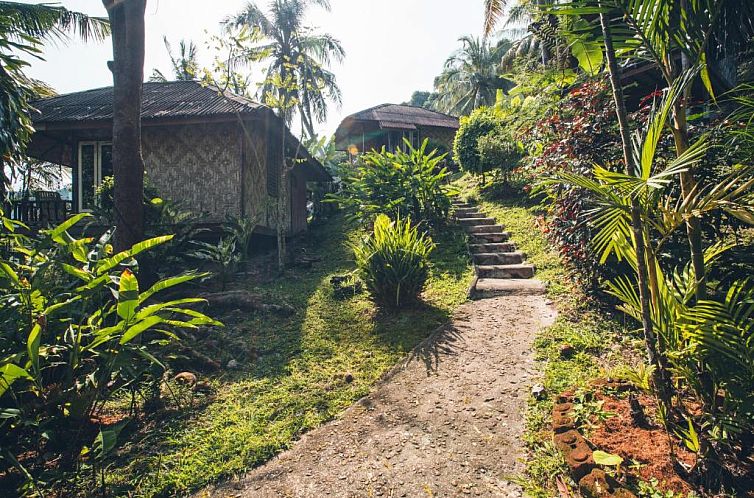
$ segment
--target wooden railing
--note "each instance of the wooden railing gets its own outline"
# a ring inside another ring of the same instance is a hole
[[[61,199],[59,196],[40,195],[36,195],[31,197],[16,199],[11,199],[8,212],[8,217],[21,222],[30,227],[37,228],[43,228],[47,226],[57,224],[65,220],[71,213],[72,202]]]

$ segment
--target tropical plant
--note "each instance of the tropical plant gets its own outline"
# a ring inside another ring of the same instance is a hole
[[[734,0],[692,0],[680,2],[669,0],[575,0],[547,6],[543,11],[553,14],[579,18],[580,34],[590,30],[589,25],[599,22],[602,27],[601,41],[605,46],[607,55],[629,57],[647,61],[657,66],[668,89],[686,79],[691,69],[697,67],[695,74],[714,99],[716,91],[713,87],[714,61],[743,50],[754,34],[754,3]],[[673,135],[677,157],[684,156],[691,144],[688,120],[691,85],[684,85],[684,97],[674,100],[672,116],[668,123]],[[704,249],[702,229],[700,219],[693,217],[686,222],[687,236],[696,277],[699,281],[696,290],[696,299],[703,300],[707,293],[707,276],[704,264]],[[680,173],[680,187],[684,198],[692,198],[697,190],[698,174],[692,167]],[[726,77],[718,77],[717,81],[725,81]],[[592,29],[591,37],[597,31]]]
[[[97,239],[72,237],[69,230],[89,215],[80,214],[32,239],[17,231],[22,225],[4,218],[0,242],[6,251],[0,257],[0,411],[0,462],[4,472],[16,467],[24,487],[33,487],[45,467],[43,452],[59,456],[62,469],[79,459],[83,447],[93,443],[82,436],[107,400],[121,393],[130,394],[133,405],[145,386],[159,381],[165,368],[166,347],[177,337],[172,330],[221,324],[194,309],[203,299],[174,297],[164,301],[157,299],[160,294],[203,276],[194,272],[160,280],[147,289],[140,289],[136,257],[170,240],[171,236],[158,237],[141,242],[123,252],[115,253],[111,244],[112,230]],[[47,480],[53,476],[46,470]]]
[[[178,55],[174,55],[168,39],[164,36],[163,41],[171,61],[173,72],[173,81],[191,81],[199,79],[199,66],[197,52],[197,48],[193,41],[186,42],[185,40],[180,40]],[[149,79],[150,82],[166,82],[170,80],[158,69],[154,69]]]
[[[494,104],[498,90],[508,89],[512,85],[498,74],[498,66],[503,54],[508,49],[508,44],[500,44],[493,47],[487,40],[483,40],[469,36],[465,36],[459,39],[462,45],[461,49],[447,59],[442,73],[435,80],[434,86],[438,97],[433,100],[433,108],[454,115],[467,115],[477,108]]]
[[[215,244],[201,241],[193,241],[194,251],[190,253],[191,257],[211,264],[215,273],[219,278],[222,292],[226,289],[226,285],[230,278],[237,270],[239,265],[243,261],[243,256],[237,246],[237,241],[231,236],[223,236]]]
[[[380,151],[371,151],[361,156],[358,163],[343,180],[342,192],[331,195],[330,199],[351,211],[350,217],[364,221],[373,219],[377,214],[386,214],[394,218],[401,216],[410,216],[415,220],[437,224],[443,222],[447,217],[451,204],[450,197],[454,192],[447,183],[450,174],[445,167],[440,166],[446,155],[437,155],[436,151],[427,152],[429,140],[425,139],[419,148],[414,148],[408,141],[404,141],[406,151],[399,149],[394,152],[388,152],[384,148]]]
[[[418,227],[412,225],[410,218],[391,220],[387,215],[379,214],[374,222],[373,232],[365,237],[360,244],[353,247],[356,263],[359,273],[367,288],[379,303],[398,308],[415,301],[421,292],[429,275],[429,255],[435,247],[429,236],[419,231]]]
[[[109,25],[106,20],[81,14],[56,5],[44,4],[32,4],[2,1],[0,5],[0,202],[5,199],[7,182],[5,175],[5,165],[13,169],[17,161],[22,158],[32,132],[30,100],[34,94],[36,85],[23,73],[29,64],[23,57],[41,58],[41,48],[44,41],[57,40],[66,40],[69,33],[86,40],[104,40],[109,34]]]
[[[503,174],[503,183],[506,184],[510,181],[510,175],[522,157],[522,148],[518,142],[503,128],[498,128],[492,133],[480,137],[477,142],[477,147],[480,161],[485,171],[494,170]]]
[[[697,300],[696,288],[699,284],[693,263],[667,273],[659,264],[658,255],[669,238],[691,218],[700,218],[722,211],[747,223],[754,223],[754,170],[740,166],[718,184],[698,187],[691,198],[673,189],[679,176],[701,160],[708,146],[707,138],[703,135],[680,156],[661,166],[656,155],[662,134],[676,99],[682,98],[684,86],[693,79],[693,69],[683,80],[673,85],[653,110],[645,127],[634,134],[627,151],[627,163],[635,165],[626,172],[617,172],[596,166],[591,177],[569,173],[559,173],[555,182],[586,189],[592,196],[591,224],[595,232],[593,243],[603,262],[613,255],[631,265],[634,275],[617,277],[608,283],[609,292],[621,301],[620,309],[642,323],[649,359],[654,369],[653,380],[665,413],[671,415],[667,423],[672,424],[674,410],[682,410],[683,406],[673,403],[670,370],[704,402],[704,423],[716,421],[714,433],[730,435],[732,431],[723,427],[721,420],[730,420],[733,411],[736,421],[743,419],[732,403],[728,404],[729,411],[720,408],[714,399],[729,385],[733,386],[730,397],[740,396],[741,381],[735,381],[725,375],[711,353],[721,354],[710,345],[720,346],[720,327],[724,322],[722,312],[742,305],[735,316],[746,316],[747,302],[745,284],[734,284],[723,306],[707,300]],[[730,325],[726,353],[747,357],[746,330],[739,325]],[[711,264],[729,246],[717,244],[705,249],[703,256],[705,266]],[[700,464],[696,470],[703,473],[712,448],[703,437]],[[738,397],[746,412],[749,408],[747,398]],[[721,315],[710,313],[715,308]]]
[[[261,43],[248,48],[238,57],[255,63],[260,60],[269,61],[265,82],[260,89],[260,95],[265,102],[280,110],[280,114],[289,125],[293,118],[293,107],[297,110],[303,126],[310,138],[315,136],[314,123],[326,120],[328,101],[341,104],[341,93],[334,74],[327,68],[332,61],[340,62],[346,54],[339,41],[328,34],[316,34],[312,28],[305,25],[305,15],[309,6],[316,5],[329,10],[329,0],[276,0],[270,4],[269,12],[265,13],[258,5],[250,2],[238,14],[229,17],[223,22],[228,29],[243,27],[257,30],[264,39]],[[291,102],[292,106],[279,106],[278,102]]]
[[[461,118],[460,127],[455,137],[453,147],[454,158],[462,170],[478,175],[482,175],[484,184],[484,174],[498,166],[489,155],[485,159],[481,156],[480,141],[484,141],[485,137],[492,136],[505,133],[500,119],[494,109],[485,107],[474,111],[470,116]]]

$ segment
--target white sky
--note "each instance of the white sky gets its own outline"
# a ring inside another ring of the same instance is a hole
[[[457,39],[466,34],[480,35],[483,19],[483,0],[331,0],[332,9],[330,13],[313,6],[308,13],[308,24],[333,35],[341,41],[346,52],[345,63],[333,67],[343,94],[342,110],[331,105],[328,122],[317,127],[318,132],[332,134],[344,116],[384,102],[397,103],[407,101],[414,90],[431,90],[434,77],[441,71],[445,59],[459,46]],[[148,0],[146,11],[146,45],[145,80],[155,67],[170,75],[170,63],[162,39],[165,34],[176,52],[179,39],[193,40],[200,47],[200,64],[210,66],[212,55],[204,44],[210,35],[219,33],[219,23],[226,16],[242,9],[246,0]],[[111,85],[112,77],[105,64],[112,57],[110,40],[100,44],[71,41],[68,46],[46,46],[45,61],[34,61],[27,74],[50,83],[60,94]],[[100,0],[62,0],[62,4],[67,8],[99,16],[107,16]],[[268,0],[260,0],[264,6]]]

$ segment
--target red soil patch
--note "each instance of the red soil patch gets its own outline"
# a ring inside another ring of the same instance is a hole
[[[689,466],[695,462],[695,455],[687,450],[675,439],[671,441],[661,425],[647,428],[640,428],[633,425],[629,400],[597,395],[604,400],[603,409],[614,414],[595,429],[589,438],[596,448],[609,453],[620,455],[628,464],[631,459],[641,463],[640,469],[629,469],[629,474],[635,475],[644,481],[649,481],[653,478],[657,480],[659,489],[686,494],[693,488],[677,474],[673,467],[671,456],[671,444],[677,458]],[[656,411],[656,402],[648,396],[640,395],[639,400],[648,418],[652,418]]]

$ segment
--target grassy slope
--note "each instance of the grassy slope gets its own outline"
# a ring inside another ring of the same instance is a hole
[[[474,180],[467,176],[458,181],[464,196],[477,199],[483,211],[505,225],[519,249],[526,253],[528,261],[535,264],[537,269],[536,278],[548,283],[548,294],[560,313],[554,325],[542,331],[535,340],[536,358],[543,362],[543,380],[548,396],[539,402],[531,398],[526,415],[527,427],[525,438],[530,450],[526,474],[521,483],[530,497],[558,496],[554,484],[554,477],[568,474],[565,464],[551,442],[550,416],[553,397],[568,388],[581,386],[604,372],[604,368],[615,366],[620,363],[619,353],[609,348],[610,344],[626,341],[630,350],[637,347],[635,341],[608,315],[593,308],[589,298],[574,285],[556,250],[548,243],[540,227],[543,222],[540,210],[525,197],[520,195],[502,200],[479,194]],[[563,344],[571,344],[576,353],[570,358],[561,358],[560,351]]]
[[[321,255],[322,261],[309,270],[293,272],[277,282],[251,288],[295,306],[296,315],[286,318],[257,314],[249,316],[239,324],[219,334],[234,334],[254,352],[255,360],[243,365],[240,371],[213,379],[216,395],[204,408],[186,414],[144,434],[144,439],[125,448],[109,477],[115,492],[147,496],[181,494],[258,465],[292,444],[299,435],[333,418],[369,391],[380,377],[435,328],[446,321],[454,308],[465,300],[467,287],[472,275],[465,249],[463,235],[453,228],[443,230],[443,234],[434,238],[439,245],[433,256],[434,267],[425,295],[425,305],[420,308],[398,312],[379,312],[365,293],[343,300],[333,296],[329,282],[331,276],[352,271],[353,265],[347,243],[356,239],[358,233],[337,218],[310,233],[309,254]],[[345,373],[352,373],[354,380],[349,384],[343,380]]]

